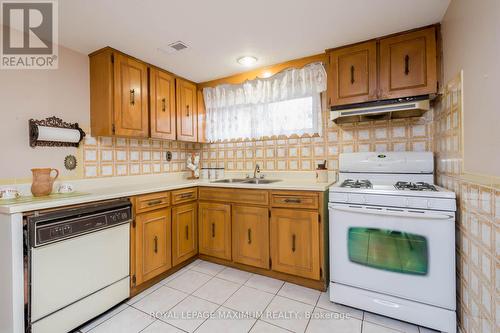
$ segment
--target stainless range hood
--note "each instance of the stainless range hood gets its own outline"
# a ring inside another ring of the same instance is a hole
[[[422,115],[430,109],[430,99],[428,95],[413,97],[379,101],[347,105],[336,106],[331,108],[330,116],[330,120],[338,124],[358,122],[378,120],[383,120],[413,117],[418,117]]]

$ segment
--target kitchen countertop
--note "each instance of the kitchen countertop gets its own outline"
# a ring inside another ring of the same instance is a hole
[[[26,196],[15,202],[8,200],[3,205],[0,199],[0,214],[11,214],[65,206],[138,195],[198,186],[230,188],[280,190],[325,191],[335,182],[317,183],[310,173],[297,173],[293,175],[286,174],[279,174],[265,177],[271,179],[281,179],[281,181],[268,184],[219,183],[214,183],[207,180],[189,180],[185,178],[185,174],[180,173],[175,175],[139,176],[105,178],[90,180],[83,180],[67,181],[73,184],[78,192],[73,195],[54,195],[44,198],[35,198],[31,200]],[[26,188],[29,184],[16,185],[23,195],[30,192]],[[242,176],[226,174],[226,178],[238,178]],[[54,189],[58,188],[56,183]]]

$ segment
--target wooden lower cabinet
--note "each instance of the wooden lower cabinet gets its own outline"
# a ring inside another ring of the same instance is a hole
[[[136,266],[136,286],[166,271],[172,267],[171,252],[171,208],[165,208],[136,215],[136,242],[135,246],[136,252],[135,256]]]
[[[227,260],[231,260],[231,207],[229,204],[225,204],[201,202],[199,205],[198,221],[199,237],[199,253]]]
[[[319,233],[319,214],[315,211],[303,211],[288,209],[271,209],[270,236],[270,244],[272,263],[272,269],[276,271],[308,278],[318,280],[320,279],[320,256]]]
[[[174,266],[194,256],[198,253],[198,243],[197,220],[197,202],[176,206],[172,208],[172,263]]]
[[[239,263],[262,268],[269,269],[269,211],[267,207],[255,207],[235,205],[232,208],[232,251],[233,261]]]

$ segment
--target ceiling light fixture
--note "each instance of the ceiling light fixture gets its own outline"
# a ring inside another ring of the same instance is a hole
[[[237,61],[240,64],[244,66],[250,66],[256,63],[257,62],[257,58],[252,56],[245,56],[238,58]]]

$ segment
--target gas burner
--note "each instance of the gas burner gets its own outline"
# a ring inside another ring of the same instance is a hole
[[[341,187],[352,188],[372,189],[372,183],[368,180],[360,180],[346,179],[341,185]]]
[[[422,191],[437,191],[436,187],[435,186],[428,183],[422,182],[418,182],[414,183],[410,182],[399,181],[394,185],[396,189],[401,190]]]

